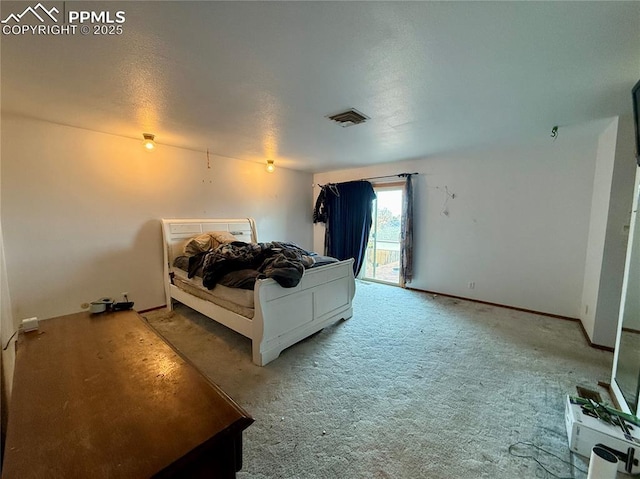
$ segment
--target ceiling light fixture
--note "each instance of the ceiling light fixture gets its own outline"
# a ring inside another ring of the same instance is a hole
[[[275,170],[274,160],[273,159],[270,159],[266,160],[266,171],[270,173],[273,173]]]
[[[144,137],[143,144],[144,148],[150,151],[154,149],[156,145],[155,140],[154,142],[155,135],[148,133],[143,133],[143,139]]]

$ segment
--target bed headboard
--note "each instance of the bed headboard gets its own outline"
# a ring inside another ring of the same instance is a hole
[[[230,233],[240,241],[247,242],[257,242],[257,235],[255,221],[251,218],[243,218],[239,219],[162,219],[165,258],[168,264],[172,265],[175,257],[183,254],[183,249],[186,242],[190,239],[202,233],[212,231],[225,231]]]

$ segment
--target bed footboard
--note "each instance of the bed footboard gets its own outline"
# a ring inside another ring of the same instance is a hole
[[[255,291],[255,314],[253,320],[252,347],[253,363],[263,366],[277,358],[281,351],[329,325],[341,319],[348,319],[353,315],[352,302],[355,292],[355,284],[353,270],[353,258],[316,269],[306,270],[299,284],[294,288],[283,288],[271,279],[257,281]]]

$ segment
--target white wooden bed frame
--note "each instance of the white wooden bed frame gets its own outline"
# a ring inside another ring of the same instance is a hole
[[[185,292],[171,283],[171,274],[174,258],[183,254],[184,244],[191,238],[207,231],[227,231],[243,242],[257,242],[255,222],[252,218],[238,219],[162,219],[164,243],[164,278],[167,307],[173,309],[172,300],[176,300],[214,320],[247,337],[252,340],[252,360],[256,365],[263,366],[276,359],[283,350],[340,319],[348,319],[353,315],[352,302],[355,292],[355,284],[353,270],[353,259],[306,270],[299,284],[293,288],[284,288],[272,279],[257,280],[254,290],[255,314],[251,319]]]

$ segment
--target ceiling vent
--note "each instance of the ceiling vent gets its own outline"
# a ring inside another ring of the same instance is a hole
[[[343,127],[348,127],[354,125],[360,124],[365,122],[370,118],[354,109],[349,109],[349,110],[332,115],[326,117],[338,123]]]

